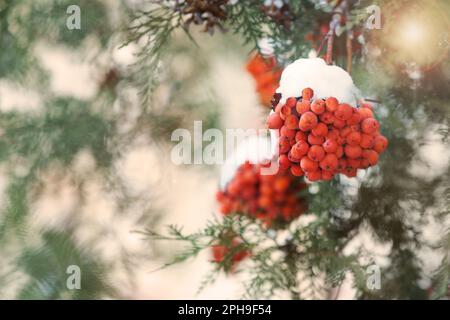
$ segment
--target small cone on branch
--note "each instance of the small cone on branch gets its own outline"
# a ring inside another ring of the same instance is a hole
[[[268,3],[261,6],[261,11],[271,18],[275,23],[282,26],[286,29],[290,28],[292,22],[295,18],[290,9],[289,4],[283,1],[269,0],[271,1],[265,1]]]
[[[230,0],[177,0],[175,6],[175,10],[180,11],[184,15],[188,17],[185,23],[188,28],[191,23],[198,25],[204,25],[204,31],[213,34],[214,32],[214,28],[217,27],[223,31],[225,31],[221,23],[226,20],[226,12],[225,7]]]

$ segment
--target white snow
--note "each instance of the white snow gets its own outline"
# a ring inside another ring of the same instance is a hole
[[[345,70],[337,66],[329,65],[321,58],[311,58],[307,59],[298,59],[286,67],[281,75],[280,86],[276,91],[282,94],[282,103],[289,97],[296,97],[300,96],[303,89],[309,87],[314,90],[314,98],[324,98],[332,96],[337,98],[342,103],[348,103],[356,107],[356,97],[358,94],[358,90],[355,86],[351,77]]]
[[[221,169],[220,184],[220,188],[224,189],[228,182],[232,180],[238,167],[247,160],[254,164],[258,163],[267,159],[271,159],[274,153],[274,145],[269,137],[260,136],[254,135],[256,136],[251,136],[242,141],[238,146],[236,150],[225,162]]]

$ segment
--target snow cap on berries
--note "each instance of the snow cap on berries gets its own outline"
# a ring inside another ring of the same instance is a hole
[[[281,76],[280,85],[276,92],[282,94],[281,102],[285,102],[288,97],[299,97],[301,94],[301,90],[308,87],[314,89],[314,98],[321,98],[334,97],[338,99],[340,103],[347,103],[351,105],[356,105],[356,100],[355,96],[358,91],[354,84],[350,75],[344,70],[337,66],[327,65],[323,59],[317,58],[311,58],[309,59],[298,59],[285,68]]]
[[[221,170],[220,181],[219,185],[221,190],[225,189],[226,185],[234,178],[236,171],[240,165],[248,161],[251,163],[255,164],[269,160],[273,158],[277,144],[272,142],[272,144],[270,139],[264,136],[250,136],[243,140],[237,147],[234,153],[228,158],[226,160]]]

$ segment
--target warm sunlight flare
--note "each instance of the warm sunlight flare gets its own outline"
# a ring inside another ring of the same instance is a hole
[[[440,63],[445,56],[448,46],[448,36],[444,30],[449,30],[450,22],[448,16],[442,13],[440,6],[434,5],[430,4],[426,6],[415,4],[401,9],[389,7],[385,9],[385,21],[382,30],[382,35],[377,42],[379,46],[387,50],[384,58],[398,65],[402,66],[413,64],[427,70]]]
[[[405,42],[405,45],[416,45],[422,43],[425,39],[425,33],[423,27],[419,24],[415,22],[411,22],[405,26],[401,31],[401,37],[403,42]]]

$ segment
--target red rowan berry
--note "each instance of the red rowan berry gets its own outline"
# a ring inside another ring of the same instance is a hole
[[[306,155],[309,149],[309,145],[306,141],[302,140],[301,140],[298,142],[292,147],[291,152],[293,157],[299,159],[300,159],[305,155]]]
[[[237,181],[231,181],[227,186],[227,191],[230,195],[234,196],[239,194],[240,188],[239,182],[238,184]]]
[[[371,110],[373,110],[373,106],[369,103],[362,101],[360,103],[360,108],[367,108]]]
[[[331,180],[334,176],[334,172],[325,170],[322,170],[321,173],[321,178],[326,181],[327,181]]]
[[[306,173],[306,177],[311,181],[313,182],[315,181],[319,181],[321,178],[321,171],[319,170],[315,170],[317,171],[311,171]]]
[[[324,143],[325,139],[323,136],[316,136],[311,133],[311,134],[308,135],[308,143],[311,145],[322,145]]]
[[[344,149],[345,154],[348,158],[353,159],[359,158],[361,156],[362,150],[360,146],[358,145],[346,145]]]
[[[298,163],[300,160],[302,156],[299,156],[298,152],[296,155],[295,150],[293,154],[293,149],[291,149],[288,154],[288,157],[289,161],[293,162],[294,163]]]
[[[366,159],[368,160],[371,166],[375,166],[378,162],[379,156],[377,152],[373,150],[368,150],[368,155]]]
[[[348,104],[344,103],[342,104],[340,104],[337,109],[334,113],[335,117],[339,119],[339,120],[343,120],[345,121],[349,119],[352,115],[353,111],[352,112],[353,108]]]
[[[242,251],[238,251],[232,258],[232,262],[236,263],[241,261],[248,257],[251,254],[246,250],[240,250]]]
[[[261,74],[266,72],[269,70],[271,70],[276,67],[277,63],[275,57],[263,57],[263,56],[259,54],[255,54],[247,63],[246,68],[251,74]]]
[[[285,137],[289,137],[287,138],[291,139],[295,137],[295,133],[296,131],[291,129],[287,129],[289,128],[285,126],[282,126],[280,130],[280,136]]]
[[[286,105],[285,105],[281,107],[280,112],[280,116],[282,116],[286,117],[291,114],[292,114],[292,109]]]
[[[384,152],[387,148],[388,144],[388,142],[387,138],[381,135],[377,135],[374,139],[374,145],[373,147],[376,152],[380,153]]]
[[[373,118],[373,113],[371,109],[363,107],[358,110],[360,115],[360,121],[361,121],[368,118]]]
[[[260,192],[262,195],[271,196],[273,192],[273,188],[270,185],[262,183],[260,186]]]
[[[311,105],[311,109],[315,114],[319,115],[323,113],[324,113],[325,109],[325,102],[321,99],[316,99]]]
[[[323,144],[323,146],[324,150],[328,153],[335,153],[337,151],[338,147],[338,145],[336,141],[332,139],[327,139]]]
[[[226,196],[224,192],[220,191],[217,191],[216,194],[216,200],[219,202],[223,202],[221,201],[225,200]]]
[[[295,97],[290,97],[286,100],[285,104],[288,108],[292,108],[296,106],[297,100]]]
[[[366,149],[371,148],[374,146],[375,140],[374,136],[366,134],[362,133],[364,134],[361,134],[361,138],[360,145],[361,147]]]
[[[285,126],[289,129],[294,130],[298,128],[298,126],[299,120],[297,116],[291,114],[291,115],[286,116],[285,122]]]
[[[305,172],[309,172],[316,171],[318,168],[319,167],[317,162],[314,161],[305,156],[305,157],[302,158],[300,162],[301,169]]]
[[[361,158],[360,167],[360,168],[365,169],[369,167],[370,165],[370,161],[366,158]]]
[[[252,170],[245,170],[242,174],[242,179],[244,183],[251,184],[257,182],[258,177],[256,172]]]
[[[360,163],[361,163],[360,159],[347,159],[347,166],[357,169],[360,167]]]
[[[361,134],[358,132],[350,132],[346,137],[346,143],[350,145],[359,145],[361,141]]]
[[[303,131],[308,131],[312,129],[318,124],[318,120],[316,115],[313,112],[309,111],[308,111],[301,116],[299,123],[299,128]]]
[[[379,124],[377,120],[373,118],[366,118],[368,119],[364,119],[361,124],[362,131],[367,134],[374,134],[379,128]]]
[[[321,146],[317,145],[312,145],[314,146],[311,146],[308,152],[308,157],[312,160],[318,162],[322,160],[325,156],[325,152],[323,148]]]
[[[343,128],[340,132],[340,137],[346,138],[346,136],[352,132],[352,129],[351,128],[347,126],[348,127]]]
[[[292,174],[295,176],[299,177],[304,175],[304,171],[302,170],[300,166],[296,165],[292,165],[290,169]]]
[[[337,118],[335,118],[333,122],[333,126],[338,129],[341,129],[345,127],[346,126],[346,122],[343,120],[341,120]]]
[[[327,136],[328,132],[328,128],[326,124],[322,123],[318,123],[318,125],[310,131],[316,136],[320,136],[324,137]]]
[[[354,125],[359,124],[359,123],[361,119],[359,112],[357,109],[353,108],[352,112],[352,116],[346,121],[347,125],[351,126]]]
[[[287,153],[291,148],[290,142],[289,138],[285,137],[286,136],[283,136],[279,137],[279,152],[280,154]]]
[[[339,103],[337,99],[333,97],[330,97],[325,100],[326,105],[326,110],[329,112],[335,112],[337,110]]]
[[[218,263],[222,262],[228,250],[225,246],[219,245],[214,245],[210,248],[212,248],[213,261]]]
[[[302,99],[305,100],[311,100],[314,95],[314,91],[310,88],[306,88],[302,90]]]
[[[270,115],[269,116],[267,121],[267,125],[269,129],[280,129],[283,125],[284,123],[279,114],[280,113],[273,113]]]
[[[222,202],[220,207],[219,209],[222,214],[226,215],[230,213],[231,213],[232,209],[232,203],[229,201],[224,201],[226,202]]]
[[[301,140],[302,140],[306,141],[307,139],[307,134],[305,132],[301,131],[297,131],[295,135],[295,141],[298,142]]]
[[[301,100],[303,101],[298,101],[296,105],[296,111],[301,115],[309,111],[310,111],[310,106],[311,106],[310,102],[306,100]]]
[[[285,170],[289,168],[291,164],[290,160],[288,158],[285,154],[281,154],[279,158],[279,165],[282,170]]]
[[[370,150],[368,149],[363,149],[361,153],[361,157],[364,158],[368,159],[366,158],[368,158],[370,154]]]
[[[262,208],[266,209],[272,205],[272,199],[270,197],[266,196],[263,195],[258,198],[258,205]]]
[[[335,153],[338,158],[342,158],[344,154],[344,149],[342,145],[339,145]]]
[[[322,169],[328,171],[334,171],[337,167],[338,163],[338,159],[336,155],[333,153],[327,153],[323,159],[319,164]]]
[[[275,191],[279,192],[283,192],[286,191],[289,186],[290,182],[290,180],[288,176],[279,176],[281,177],[277,177],[274,183],[274,187]]]
[[[327,124],[331,124],[335,121],[335,117],[332,113],[328,112],[325,112],[320,115],[320,119],[323,123]]]

